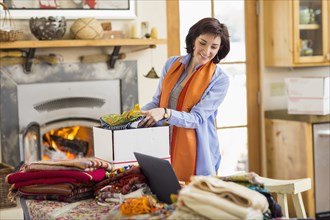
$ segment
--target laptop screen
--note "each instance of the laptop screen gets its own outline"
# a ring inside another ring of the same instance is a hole
[[[178,194],[181,187],[173,169],[172,165],[167,160],[143,154],[137,152],[133,152],[138,162],[142,172],[146,177],[148,179],[148,183],[151,190],[157,197],[161,201],[170,204],[172,203],[171,198],[171,194]]]

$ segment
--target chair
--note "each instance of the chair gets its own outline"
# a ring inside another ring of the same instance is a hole
[[[301,193],[310,189],[311,189],[311,179],[309,178],[289,180],[280,180],[263,177],[260,177],[261,182],[263,182],[266,189],[270,192],[277,194],[277,201],[279,205],[280,205],[282,209],[282,213],[284,218],[289,218],[287,195],[292,195],[293,203],[297,218],[307,218],[305,209],[302,198]]]

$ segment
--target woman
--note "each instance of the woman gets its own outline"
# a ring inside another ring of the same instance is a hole
[[[204,18],[199,21],[190,28],[185,40],[187,55],[181,57],[175,56],[168,59],[164,67],[157,90],[151,102],[142,107],[142,113],[146,115],[145,119],[141,122],[141,126],[148,127],[166,123],[170,125],[171,141],[171,149],[170,149],[172,165],[179,180],[185,181],[189,181],[191,175],[215,175],[219,167],[221,157],[215,123],[218,108],[224,99],[226,95],[229,85],[229,77],[217,64],[229,53],[230,49],[229,35],[227,27],[214,18]]]

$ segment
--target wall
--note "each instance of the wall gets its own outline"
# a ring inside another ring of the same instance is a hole
[[[330,67],[324,67],[292,68],[269,68],[262,66],[261,70],[261,74],[263,75],[262,87],[263,95],[263,102],[264,110],[268,110],[285,109],[287,108],[287,97],[285,92],[284,79],[288,77],[292,77],[315,76],[330,76]]]

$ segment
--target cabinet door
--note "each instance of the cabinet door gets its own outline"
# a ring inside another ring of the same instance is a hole
[[[265,122],[266,147],[267,167],[267,177],[277,179],[290,179],[311,178],[313,184],[313,161],[312,132],[312,128],[311,124],[303,122],[274,119],[266,119]],[[313,217],[315,215],[314,198],[314,187],[312,183],[312,189],[302,193],[304,204],[309,217]],[[293,216],[296,214],[293,208],[293,204],[291,203],[291,199],[289,199],[289,216]]]
[[[328,4],[327,0],[301,0],[299,1],[293,1],[293,17],[294,49],[294,62],[299,64],[300,63],[325,63],[329,62],[329,46],[328,27],[329,23],[328,19]]]

